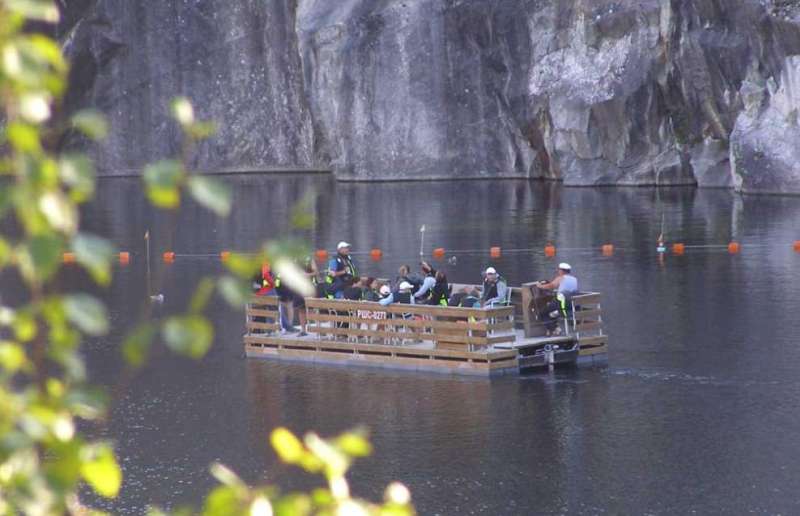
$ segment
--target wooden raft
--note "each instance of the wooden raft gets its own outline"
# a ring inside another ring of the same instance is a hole
[[[517,369],[517,352],[512,350],[493,350],[492,345],[513,342],[517,338],[513,331],[513,307],[488,308],[484,309],[398,304],[382,306],[378,303],[307,298],[306,303],[309,336],[301,337],[296,334],[279,334],[278,304],[275,297],[255,297],[247,307],[245,345],[247,355],[304,360],[317,362],[367,365],[464,374],[488,375]]]

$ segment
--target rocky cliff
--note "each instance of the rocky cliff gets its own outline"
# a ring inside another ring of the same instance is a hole
[[[485,177],[555,178],[571,185],[636,184],[689,184],[735,188],[748,192],[800,193],[800,0],[314,0],[202,0],[145,2],[141,0],[62,0],[65,17],[59,32],[74,66],[68,109],[94,105],[108,114],[114,127],[111,138],[94,151],[107,174],[136,171],[147,161],[176,152],[179,138],[166,110],[170,98],[181,93],[192,98],[200,115],[218,121],[221,133],[195,151],[194,164],[204,170],[282,166],[331,167],[340,179],[363,180]]]

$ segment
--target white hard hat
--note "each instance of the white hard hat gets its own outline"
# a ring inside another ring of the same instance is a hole
[[[559,269],[569,271],[571,270],[571,265],[565,262],[563,262],[558,265],[558,267]]]
[[[401,290],[409,290],[413,288],[411,284],[409,282],[405,281],[404,281],[400,283],[399,288]]]
[[[384,285],[380,287],[379,292],[382,296],[386,296],[390,294],[391,292],[391,290],[389,286],[388,285]]]
[[[343,248],[348,248],[352,246],[348,243],[344,241],[342,241],[337,244],[337,250],[341,250]]]
[[[492,267],[488,267],[485,271],[485,274],[497,274],[497,273],[496,269]]]

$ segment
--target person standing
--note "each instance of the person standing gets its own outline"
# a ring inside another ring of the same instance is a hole
[[[420,263],[421,272],[424,276],[423,282],[419,289],[414,292],[414,296],[415,300],[421,303],[426,303],[431,294],[432,290],[436,284],[436,270],[431,265],[424,261]]]
[[[440,270],[435,273],[435,285],[431,290],[431,294],[427,302],[429,305],[448,306],[448,301],[450,290],[446,275],[443,271]]]
[[[356,267],[350,255],[350,244],[344,241],[337,243],[337,253],[336,257],[330,260],[328,274],[326,280],[328,286],[327,291],[328,297],[337,298],[342,298],[344,289],[351,286],[358,275]]]

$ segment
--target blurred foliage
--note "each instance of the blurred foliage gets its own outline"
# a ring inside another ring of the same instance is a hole
[[[111,330],[105,304],[88,293],[59,294],[54,279],[67,257],[85,270],[100,287],[110,284],[115,248],[106,238],[81,231],[79,205],[92,199],[96,187],[93,162],[81,154],[59,154],[49,147],[53,133],[66,129],[98,141],[108,133],[107,121],[95,110],[78,111],[61,130],[53,120],[67,86],[68,66],[56,41],[29,29],[32,23],[58,23],[59,11],[53,0],[0,0],[0,176],[0,218],[19,231],[0,236],[0,273],[18,273],[27,291],[17,296],[27,302],[20,307],[0,306],[0,514],[100,514],[81,503],[82,484],[104,498],[116,498],[123,484],[122,472],[110,442],[91,439],[77,430],[81,421],[103,421],[108,398],[87,383],[85,365],[78,349],[84,336],[103,337]],[[308,493],[283,493],[275,487],[250,488],[230,469],[215,463],[210,471],[220,483],[204,500],[204,515],[373,514],[404,515],[413,513],[407,488],[397,483],[389,486],[381,505],[352,498],[345,475],[353,460],[370,453],[370,445],[361,430],[327,440],[310,433],[301,441],[286,429],[275,429],[270,439],[280,459],[326,479],[328,487]],[[213,328],[203,314],[215,292],[237,308],[250,297],[248,281],[265,260],[270,260],[286,282],[304,292],[309,286],[293,260],[309,252],[304,244],[292,241],[266,243],[257,253],[231,253],[226,262],[229,275],[199,280],[186,313],[159,319],[149,317],[125,338],[121,350],[131,370],[144,365],[156,344],[193,359],[204,357],[214,339]],[[174,99],[170,111],[184,133],[183,159],[161,161],[145,167],[142,175],[147,196],[157,208],[175,210],[185,195],[221,217],[232,210],[229,189],[216,178],[194,174],[185,165],[187,153],[194,144],[214,134],[215,124],[197,120],[188,98]],[[298,227],[307,227],[314,222],[303,205],[289,215]]]

